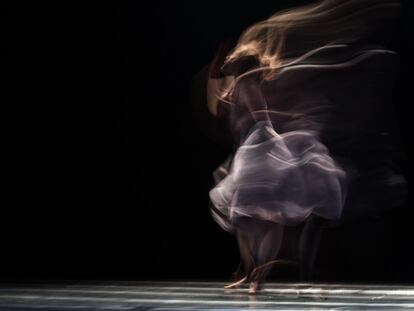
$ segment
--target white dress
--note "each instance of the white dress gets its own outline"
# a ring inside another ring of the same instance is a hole
[[[252,217],[284,224],[292,224],[301,222],[312,213],[328,219],[336,219],[340,217],[344,201],[344,171],[336,165],[325,146],[319,142],[314,133],[305,131],[292,131],[279,135],[268,122],[262,121],[256,124],[244,142],[238,149],[233,158],[230,158],[214,172],[217,184],[210,192],[210,198],[216,208],[230,220],[236,217],[243,216]],[[216,217],[219,223],[227,230],[226,223]]]

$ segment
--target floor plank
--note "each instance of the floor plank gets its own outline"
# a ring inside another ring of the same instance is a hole
[[[140,310],[157,311],[202,310],[225,311],[234,310],[405,310],[414,310],[414,286],[390,285],[334,284],[280,283],[268,283],[261,294],[252,296],[247,294],[247,288],[232,290],[223,289],[224,283],[218,282],[149,282],[99,282],[88,284],[66,284],[10,285],[4,284],[0,286],[0,310],[20,311],[49,310],[61,311],[66,310],[88,311],[97,310]]]

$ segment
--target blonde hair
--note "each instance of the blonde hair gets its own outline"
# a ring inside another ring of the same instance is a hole
[[[235,48],[227,57],[226,63],[234,61],[245,56],[255,56],[261,67],[265,67],[265,79],[272,79],[282,63],[286,35],[292,35],[314,41],[316,46],[323,44],[351,42],[370,32],[377,23],[385,18],[394,17],[397,8],[399,13],[399,1],[395,0],[325,0],[316,3],[279,12],[264,20],[248,28],[240,37]]]

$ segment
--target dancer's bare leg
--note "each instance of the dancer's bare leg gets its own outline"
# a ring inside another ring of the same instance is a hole
[[[280,224],[269,222],[262,222],[261,226],[263,230],[262,232],[261,239],[258,249],[256,258],[257,264],[256,271],[257,271],[251,281],[250,285],[249,294],[255,294],[260,291],[266,278],[270,271],[271,266],[266,267],[265,265],[276,258],[280,250],[283,238],[284,226]]]
[[[262,269],[259,267],[275,259],[280,249],[283,236],[283,226],[279,224],[247,217],[239,217],[234,224],[237,229],[237,236],[240,252],[241,260],[245,270],[245,277],[225,287],[226,288],[238,288],[242,283],[250,282],[249,294],[255,294],[260,290],[265,279],[271,267],[271,266]]]
[[[247,238],[245,237],[245,233],[240,230],[237,233],[237,239],[239,247],[241,260],[238,270],[235,276],[234,282],[224,287],[227,289],[234,288],[239,288],[243,283],[247,282],[248,276],[254,268],[254,263],[252,255],[252,251],[249,247],[249,243],[247,242]],[[244,269],[244,274],[241,273],[240,269]]]

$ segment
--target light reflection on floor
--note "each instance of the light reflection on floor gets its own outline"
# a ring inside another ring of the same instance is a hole
[[[247,294],[247,288],[232,290],[223,289],[224,283],[218,282],[116,282],[108,283],[100,282],[87,285],[18,285],[8,286],[4,284],[0,286],[0,310],[20,311],[27,310],[143,310],[159,311],[186,310],[212,310],[216,311],[233,310],[399,310],[403,309],[414,310],[414,286],[384,285],[367,285],[284,283],[269,283],[260,295],[253,296]]]

